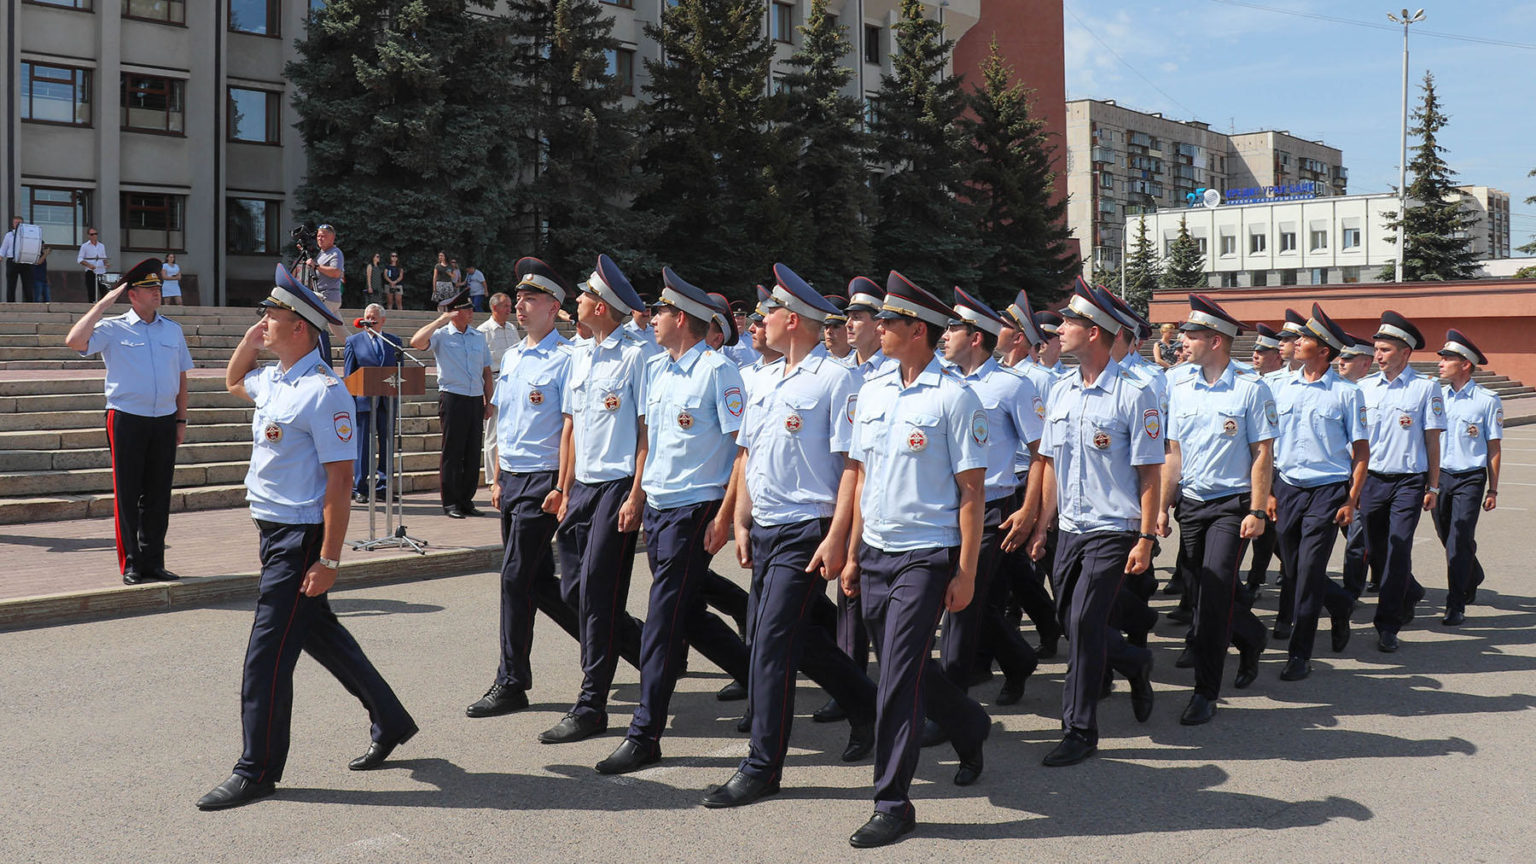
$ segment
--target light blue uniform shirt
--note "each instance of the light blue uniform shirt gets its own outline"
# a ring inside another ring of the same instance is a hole
[[[1141,514],[1139,466],[1161,464],[1165,461],[1162,417],[1158,408],[1156,394],[1143,377],[1125,370],[1112,358],[1090,388],[1084,385],[1080,369],[1060,379],[1052,390],[1039,454],[1052,459],[1056,477],[1059,530],[1077,533],[1140,530]]]
[[[1032,382],[1022,374],[1001,366],[994,358],[988,358],[973,374],[965,375],[956,368],[953,373],[968,385],[980,400],[987,415],[989,439],[985,485],[985,500],[990,501],[1011,496],[1018,488],[1017,472],[1028,469],[1028,444],[1039,440],[1044,422],[1034,408],[1040,398]],[[1018,468],[1020,451],[1025,454],[1023,469]]]
[[[1170,389],[1168,439],[1180,444],[1181,468],[1180,488],[1183,496],[1199,501],[1209,501],[1250,491],[1253,460],[1251,445],[1275,438],[1278,425],[1277,407],[1267,385],[1255,373],[1243,371],[1231,361],[1214,384],[1208,383],[1196,365],[1194,375],[1183,371]]]
[[[745,476],[755,524],[767,526],[787,525],[833,516],[845,455],[850,449],[860,380],[857,373],[838,362],[819,344],[791,371],[783,358],[763,367],[755,375],[737,443],[748,450]]]
[[[1052,388],[1058,379],[1057,375],[1048,368],[1032,360],[1026,359],[1010,368],[1015,372],[1024,376],[1036,387],[1036,397],[1032,406],[1041,424],[1042,432],[1046,414],[1046,405]],[[1028,471],[1032,460],[1029,449],[1021,443],[1015,461],[1015,474],[1022,474]]]
[[[857,352],[851,352],[848,358],[851,366],[859,372],[862,378],[866,382],[877,375],[896,367],[897,363],[878,349],[868,360],[861,362],[857,361]]]
[[[1462,473],[1486,468],[1488,464],[1488,441],[1502,440],[1503,424],[1502,400],[1498,395],[1471,381],[1458,392],[1448,384],[1440,385],[1446,416],[1446,430],[1441,437],[1441,470]]]
[[[194,368],[181,326],[158,313],[153,322],[145,322],[131,309],[125,314],[97,321],[82,357],[101,353],[106,369],[105,395],[107,409],[145,417],[161,417],[175,413],[181,373]]]
[[[1168,411],[1168,381],[1161,368],[1144,361],[1139,354],[1133,352],[1120,361],[1121,368],[1139,378],[1155,392],[1157,405],[1162,423],[1166,428]]]
[[[1055,364],[1047,368],[1059,378],[1063,377],[1069,374],[1069,370],[1059,358],[1055,363]]]
[[[283,372],[277,365],[262,366],[247,373],[242,384],[256,405],[252,421],[253,449],[245,482],[251,515],[255,519],[291,525],[322,524],[323,504],[327,484],[326,464],[341,462],[350,463],[356,458],[353,397],[314,350]]]
[[[866,380],[859,391],[851,458],[864,464],[863,492],[859,502],[863,520],[862,542],[889,553],[959,546],[959,491],[955,474],[987,466],[988,418],[976,394],[933,359],[910,386],[903,387],[899,368],[893,360],[891,369]]]
[[[645,363],[648,355],[641,337],[618,327],[601,344],[591,340],[574,347],[563,398],[565,412],[573,419],[574,479],[585,484],[595,484],[633,477],[636,465],[638,427],[645,408]]]
[[[760,354],[751,364],[737,367],[743,381],[744,391],[749,402],[749,404],[758,387],[757,380],[762,372],[776,361],[769,361]]]
[[[1368,376],[1359,382],[1367,412],[1370,453],[1368,470],[1390,474],[1419,473],[1429,471],[1426,430],[1444,430],[1446,426],[1445,410],[1439,384],[1434,379],[1421,375],[1409,366],[1390,382],[1381,371]]]
[[[573,351],[570,342],[552,329],[536,346],[528,347],[526,338],[515,343],[503,356],[492,399],[496,408],[498,463],[501,470],[518,474],[558,470],[560,440],[565,412],[564,397]]]
[[[1269,374],[1266,381],[1276,402],[1279,425],[1275,458],[1277,471],[1283,481],[1303,489],[1350,480],[1353,442],[1368,440],[1366,409],[1359,387],[1342,377],[1331,366],[1316,382],[1308,382],[1303,374],[1284,371]]]
[[[735,346],[723,346],[720,350],[740,368],[744,368],[750,366],[760,358],[761,354],[752,347],[750,334],[743,334]]]
[[[652,346],[657,347],[656,339],[654,329],[648,327],[642,328],[636,325],[632,317],[622,325],[622,329],[628,330],[631,334],[636,336],[641,340],[647,342]]]
[[[488,346],[484,333],[472,327],[460,332],[450,323],[433,332],[430,338],[429,348],[433,351],[438,372],[438,387],[440,391],[465,396],[484,396],[483,371],[491,366]]]
[[[732,434],[740,429],[746,403],[741,377],[734,363],[700,341],[674,362],[667,351],[653,356],[647,361],[645,390],[649,453],[642,485],[650,505],[660,511],[723,499],[737,450]]]

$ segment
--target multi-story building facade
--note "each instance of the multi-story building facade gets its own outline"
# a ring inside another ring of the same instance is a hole
[[[88,226],[98,228],[111,256],[110,270],[123,270],[144,256],[177,252],[190,302],[219,303],[247,296],[269,282],[273,261],[287,251],[296,191],[305,174],[306,159],[284,70],[318,0],[0,0],[0,39],[8,111],[0,119],[0,210],[42,225],[45,241],[59,250],[48,258],[57,299],[84,299],[92,288],[73,260]],[[1061,0],[924,0],[957,44],[953,73],[973,75],[994,36],[1026,84],[1038,91],[1051,131],[1060,136],[1064,85]],[[833,0],[830,9],[847,28],[855,73],[847,92],[869,101],[891,64],[900,0]],[[645,35],[645,24],[658,22],[664,0],[604,0],[620,44],[608,61],[632,98],[642,98],[646,60],[659,58],[659,46]],[[799,46],[809,0],[763,0],[763,31],[777,46],[768,89],[783,75],[786,61]],[[345,249],[347,226],[338,226]]]
[[[1228,136],[1199,121],[1179,121],[1118,106],[1113,100],[1074,100],[1067,103],[1066,139],[1067,145],[1068,224],[1084,249],[1085,269],[1119,269],[1128,239],[1124,230],[1128,217],[1187,207],[1209,188],[1224,196],[1230,191],[1243,198],[1276,197],[1273,187],[1290,188],[1305,183],[1325,195],[1344,195],[1347,181],[1340,150],[1273,131]]]
[[[1476,218],[1476,223],[1471,230],[1474,251],[1481,260],[1503,259],[1511,257],[1510,197],[1507,192],[1485,186],[1464,186],[1456,188],[1462,195],[1462,206]]]

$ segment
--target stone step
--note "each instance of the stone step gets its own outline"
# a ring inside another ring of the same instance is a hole
[[[83,392],[62,393],[58,392],[12,396],[0,391],[0,414],[50,413],[80,410],[105,410],[105,398],[102,381],[97,380],[93,389]],[[193,388],[189,383],[189,408],[224,408],[249,407],[251,403],[227,390],[219,380],[217,389],[206,387]],[[424,403],[430,401],[435,404],[436,393],[430,396],[426,394],[404,397],[406,403]]]
[[[0,472],[64,471],[82,469],[109,468],[111,464],[110,450],[103,448],[59,450],[0,450]],[[250,457],[250,444],[245,441],[225,441],[227,442],[185,443],[177,448],[177,464],[193,464],[242,460]]]
[[[105,449],[107,445],[105,430],[101,425],[89,428],[53,430],[0,432],[0,459],[8,451],[33,450],[76,450]],[[441,436],[436,417],[402,418],[402,448],[404,452],[429,450],[435,452],[441,449]],[[201,444],[240,443],[248,448],[252,431],[248,422],[188,427],[185,444]]]
[[[81,469],[42,471],[0,471],[0,498],[88,493],[110,493],[113,487],[110,468],[85,468]],[[173,477],[173,488],[179,488],[242,484],[248,468],[248,460],[191,464],[177,464]],[[441,454],[434,452],[403,453],[403,470],[407,472],[436,471]]]
[[[40,377],[14,378],[0,381],[0,397],[13,396],[77,394],[104,394],[103,371],[98,361],[93,375],[88,369],[83,374]],[[225,393],[226,389],[223,376],[203,373],[189,375],[188,382],[189,393],[210,392]],[[404,397],[409,400],[437,398],[435,372],[429,370],[426,378],[427,392],[419,396]]]
[[[98,427],[104,423],[104,409],[62,411],[47,413],[21,413],[0,411],[0,432],[25,431],[47,431]],[[200,407],[193,405],[188,408],[189,426],[196,427],[225,424],[250,424],[255,409],[247,403],[244,407]],[[429,418],[436,423],[436,401],[417,400],[403,402],[401,408],[402,425],[408,433],[419,433],[425,430],[410,427],[411,421]]]

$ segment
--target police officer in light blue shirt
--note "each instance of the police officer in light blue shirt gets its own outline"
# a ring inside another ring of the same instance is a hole
[[[1447,330],[1445,346],[1439,351],[1439,370],[1448,427],[1442,437],[1441,477],[1442,489],[1432,512],[1437,532],[1446,551],[1448,590],[1444,625],[1457,627],[1465,621],[1465,606],[1472,601],[1485,575],[1477,559],[1475,533],[1480,511],[1492,511],[1497,505],[1503,423],[1502,401],[1498,395],[1470,380],[1477,367],[1488,362],[1471,339],[1456,329]]]
[[[242,690],[243,753],[231,776],[197,801],[199,810],[238,807],[273,793],[287,762],[293,698],[293,672],[302,651],[310,654],[366,706],[372,723],[371,743],[365,754],[348,764],[353,771],[378,768],[396,748],[419,731],[412,718],[332,610],[327,595],[335,580],[348,519],[353,455],[353,399],[316,349],[321,331],[341,321],[278,264],[272,294],[262,303],[264,318],[246,332],[226,367],[228,391],[254,403],[252,454],[246,484],[251,514],[259,531],[262,566],[254,620],[246,654]],[[258,367],[258,351],[264,347],[278,357],[277,365]]]
[[[1426,344],[1416,326],[1391,310],[1384,312],[1374,338],[1376,362],[1381,371],[1359,382],[1366,409],[1370,436],[1369,472],[1360,501],[1361,516],[1365,521],[1365,542],[1369,557],[1381,580],[1375,621],[1379,651],[1396,651],[1400,627],[1413,619],[1415,606],[1426,592],[1412,575],[1413,535],[1422,512],[1434,509],[1439,491],[1441,436],[1446,426],[1444,402],[1439,386],[1433,379],[1420,375],[1409,365],[1412,352]]]
[[[760,355],[749,340],[739,337],[747,332],[747,306],[741,301],[729,301],[728,305],[735,328],[738,334],[738,339],[735,345],[723,347],[721,351],[741,368],[748,367],[760,359]],[[760,291],[763,286],[756,286]]]
[[[446,514],[452,518],[464,518],[481,513],[472,502],[479,485],[484,422],[491,415],[494,384],[487,341],[484,333],[470,326],[473,312],[467,289],[445,302],[445,311],[435,320],[423,326],[412,336],[410,345],[417,350],[433,350],[437,370],[439,395],[438,415],[442,426],[442,453],[440,461],[440,499]]]
[[[1037,359],[1039,363],[1054,374],[1058,379],[1068,373],[1068,368],[1059,360],[1062,350],[1059,335],[1059,328],[1063,321],[1062,316],[1050,310],[1042,310],[1035,313],[1035,323],[1045,340],[1037,350]]]
[[[1288,660],[1279,678],[1294,682],[1308,677],[1319,614],[1326,607],[1331,619],[1331,643],[1336,652],[1347,646],[1353,598],[1327,576],[1328,559],[1338,534],[1337,526],[1345,526],[1356,518],[1368,457],[1366,410],[1359,388],[1340,377],[1331,365],[1348,337],[1315,303],[1302,335],[1294,340],[1294,357],[1303,365],[1293,375],[1275,378],[1269,386],[1276,402],[1279,425],[1276,452],[1277,479],[1274,488],[1276,524],[1282,559],[1288,562],[1296,583],[1293,613],[1294,627],[1289,637]]]

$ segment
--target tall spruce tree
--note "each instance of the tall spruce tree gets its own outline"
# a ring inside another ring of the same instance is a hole
[[[772,44],[763,33],[763,4],[757,0],[677,0],[664,6],[661,26],[647,24],[646,34],[662,46],[663,59],[644,61],[651,78],[645,89],[650,100],[644,110],[643,188],[633,204],[633,219],[650,221],[657,234],[651,246],[656,258],[699,286],[737,298],[754,297],[751,284],[763,281],[776,255],[783,251],[789,220],[777,186],[785,159],[780,138],[772,131],[783,100],[768,93]]]
[[[288,64],[284,74],[295,86],[294,104],[308,162],[307,176],[296,193],[298,218],[337,225],[339,243],[356,262],[375,251],[398,250],[407,269],[407,299],[430,296],[429,271],[439,248],[483,266],[494,280],[509,263],[487,257],[494,237],[508,235],[516,209],[517,157],[514,142],[521,129],[520,109],[506,97],[515,82],[510,55],[504,47],[506,19],[484,15],[494,4],[492,0],[332,0],[312,13],[306,32],[295,44],[300,58]]]
[[[1052,147],[1048,140],[1044,120],[1031,113],[1031,90],[1012,82],[1012,69],[1003,60],[995,38],[982,67],[982,80],[967,96],[971,115],[960,120],[960,127],[973,147],[966,196],[973,204],[978,234],[987,242],[991,254],[982,262],[978,289],[986,302],[1007,305],[1019,289],[1025,289],[1037,307],[1058,299],[1070,284],[1069,274],[1081,263],[1069,242],[1065,198],[1053,201]]]
[[[631,218],[627,208],[634,190],[634,165],[638,155],[632,113],[622,106],[621,84],[607,68],[607,53],[620,47],[612,33],[613,21],[596,0],[507,0],[517,81],[511,100],[526,109],[518,140],[525,181],[518,198],[521,205],[518,252],[540,257],[571,279],[581,279],[593,268],[598,252],[607,252],[623,266],[638,272],[655,267],[644,251],[649,225]]]
[[[954,42],[946,39],[939,21],[925,18],[920,0],[903,0],[895,27],[896,41],[891,74],[883,75],[875,104],[873,134],[876,158],[882,170],[875,183],[879,215],[872,234],[877,268],[898,270],[921,286],[944,295],[951,284],[975,288],[982,275],[982,264],[991,252],[976,235],[969,206],[963,198],[969,148],[958,121],[965,107],[960,78],[946,73]]]
[[[1409,131],[1421,139],[1408,166],[1412,179],[1407,188],[1407,197],[1420,203],[1407,207],[1402,220],[1395,211],[1387,223],[1392,232],[1388,240],[1396,243],[1400,225],[1406,240],[1403,265],[1405,281],[1437,281],[1473,279],[1479,268],[1470,237],[1477,219],[1462,207],[1460,194],[1452,184],[1457,172],[1449,168],[1442,155],[1448,151],[1437,143],[1438,132],[1449,122],[1437,98],[1432,73],[1425,72],[1422,100],[1412,116],[1418,123]],[[1395,264],[1387,264],[1379,277],[1391,281],[1395,275]]]
[[[1189,292],[1204,289],[1209,284],[1204,265],[1205,257],[1200,251],[1198,241],[1188,232],[1187,219],[1181,218],[1179,232],[1173,243],[1167,260],[1159,279],[1159,287],[1164,290]]]
[[[1123,266],[1124,300],[1141,315],[1147,316],[1151,297],[1160,280],[1161,266],[1154,243],[1149,236],[1145,216],[1139,219],[1134,241],[1128,257]],[[1116,290],[1118,286],[1110,285],[1109,290]]]
[[[801,30],[803,44],[787,62],[791,70],[783,79],[786,97],[785,119],[781,129],[788,153],[795,154],[785,174],[782,199],[795,215],[792,225],[793,266],[800,275],[825,293],[838,292],[849,277],[866,272],[871,265],[871,244],[868,220],[874,203],[868,183],[869,139],[863,128],[861,101],[842,93],[854,72],[844,61],[851,49],[845,27],[826,11],[827,0],[812,0]]]

